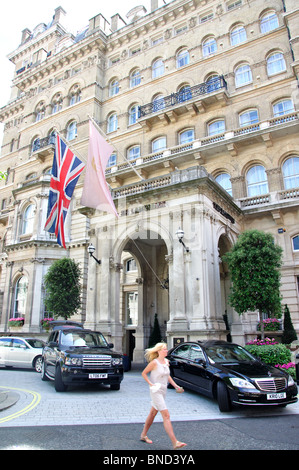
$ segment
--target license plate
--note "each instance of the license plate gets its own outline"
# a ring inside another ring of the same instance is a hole
[[[282,399],[286,398],[286,393],[273,393],[271,394],[267,394],[267,400],[271,400]]]
[[[108,375],[107,373],[92,373],[94,374],[89,374],[89,378],[92,379],[105,379],[109,376]]]

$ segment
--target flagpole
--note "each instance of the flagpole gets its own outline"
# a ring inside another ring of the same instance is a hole
[[[102,135],[115,149],[129,165],[132,169],[137,175],[141,180],[145,180],[144,179],[139,173],[125,156],[117,149],[113,143],[106,134],[102,130],[94,119],[93,117],[88,114],[89,119],[93,122],[97,129]]]

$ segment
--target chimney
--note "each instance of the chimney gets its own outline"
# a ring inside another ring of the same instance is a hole
[[[157,9],[158,9],[158,0],[151,0],[151,12],[152,12]]]
[[[53,24],[59,23],[60,22],[60,18],[61,14],[66,15],[66,13],[64,9],[60,6],[55,9],[55,13],[53,17]]]
[[[25,28],[22,32],[21,44],[24,44],[31,36],[31,31],[27,28]]]
[[[125,22],[119,14],[117,13],[111,17],[111,31],[113,32],[125,26],[126,26],[126,24]]]

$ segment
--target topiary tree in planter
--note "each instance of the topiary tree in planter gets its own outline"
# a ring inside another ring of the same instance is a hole
[[[78,262],[65,257],[64,258],[57,260],[53,263],[44,277],[45,295],[45,304],[48,312],[50,312],[56,318],[61,317],[65,319],[65,320],[76,313],[81,308],[81,286],[80,282],[82,275]]]
[[[297,336],[296,332],[292,323],[291,317],[289,309],[287,305],[285,305],[284,312],[283,333],[281,338],[281,342],[284,344],[290,344],[294,341],[297,340]]]
[[[154,346],[158,343],[161,342],[162,337],[161,336],[160,325],[159,327],[158,317],[157,313],[155,314],[153,330],[152,331],[149,340],[149,348],[153,347]]]

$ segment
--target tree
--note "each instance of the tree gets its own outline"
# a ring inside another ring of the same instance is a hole
[[[281,317],[280,273],[280,269],[282,262],[282,249],[274,243],[274,237],[270,234],[256,230],[249,230],[242,233],[233,247],[223,258],[228,264],[231,276],[232,285],[229,300],[231,305],[240,315],[245,312],[258,310],[261,321],[263,312],[271,316]],[[262,320],[261,322],[261,333],[263,339],[264,337],[264,328]]]
[[[297,340],[297,335],[292,322],[290,313],[289,309],[287,305],[285,305],[284,312],[283,333],[281,338],[281,342],[284,344],[290,344],[294,341]]]
[[[149,348],[154,346],[158,343],[161,342],[161,333],[159,324],[158,319],[157,313],[155,314],[153,330],[152,331],[149,340]]]
[[[53,263],[44,277],[45,295],[45,304],[48,311],[56,318],[61,317],[66,319],[75,314],[81,306],[81,288],[80,281],[82,274],[78,264],[75,261],[65,257]]]

